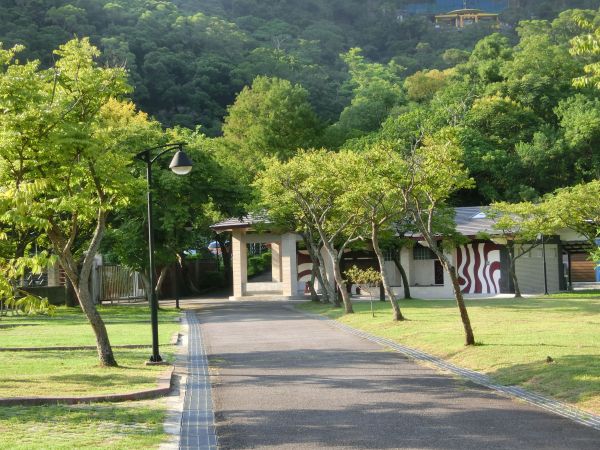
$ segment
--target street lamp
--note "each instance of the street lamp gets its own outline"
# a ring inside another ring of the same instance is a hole
[[[543,266],[544,284],[544,295],[549,295],[548,288],[547,270],[546,255],[545,241],[545,237],[543,233],[539,233],[537,238],[541,239],[542,247]]]
[[[146,163],[147,173],[147,204],[148,226],[149,269],[150,302],[151,314],[152,338],[152,354],[149,361],[151,363],[161,363],[162,359],[159,353],[158,334],[158,302],[154,286],[155,267],[154,266],[154,235],[152,205],[152,164],[160,157],[166,153],[176,149],[177,151],[168,167],[177,175],[187,175],[192,169],[192,163],[188,156],[183,152],[183,143],[174,143],[154,147],[143,150],[134,157]],[[156,156],[152,157],[152,151],[161,150]]]

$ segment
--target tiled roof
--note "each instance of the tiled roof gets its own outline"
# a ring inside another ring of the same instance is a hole
[[[460,234],[466,237],[473,238],[477,237],[481,232],[489,235],[497,235],[501,233],[493,228],[494,221],[486,216],[486,210],[490,207],[484,206],[475,206],[473,207],[458,207],[454,208],[455,212],[455,219],[456,231]],[[417,238],[421,237],[421,233],[417,232],[409,232],[404,234],[406,237]]]
[[[476,206],[474,207],[459,207],[455,208],[455,215],[456,231],[464,236],[473,237],[480,233],[487,233],[492,235],[501,233],[497,230],[493,229],[494,221],[486,217],[486,211],[489,207],[481,206]]]
[[[268,219],[266,215],[249,214],[238,218],[231,218],[213,225],[210,228],[217,232],[229,230],[239,228],[250,228],[255,225],[260,224],[267,224],[269,223]]]

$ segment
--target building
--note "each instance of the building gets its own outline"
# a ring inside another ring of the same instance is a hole
[[[232,236],[233,300],[255,295],[271,295],[293,298],[304,294],[306,282],[310,279],[312,263],[306,252],[298,249],[302,238],[299,234],[274,229],[262,218],[245,217],[241,219],[231,219],[211,226],[215,232],[230,232]],[[509,275],[509,261],[505,238],[493,229],[493,221],[486,216],[484,207],[464,207],[455,209],[456,230],[469,239],[468,243],[455,248],[447,255],[457,268],[462,291],[466,294],[487,296],[514,292],[514,287]],[[583,238],[570,230],[563,230],[555,236],[547,236],[515,262],[521,293],[532,294],[565,290],[576,281],[595,282],[594,263],[584,260],[589,245]],[[412,295],[418,298],[453,298],[453,290],[451,281],[434,254],[417,235],[411,235],[415,243],[412,247],[406,246],[400,252],[400,261],[406,273]],[[247,247],[253,243],[270,243],[272,250],[271,281],[252,282],[247,276]],[[342,259],[342,271],[354,264],[364,267],[378,267],[371,251],[349,252]],[[386,260],[386,269],[395,292],[401,297],[403,293],[402,278],[394,260],[389,256]],[[327,273],[332,281],[332,265],[324,254]],[[489,238],[484,240],[479,237],[485,233]]]
[[[466,26],[479,23],[486,23],[498,28],[500,24],[500,16],[496,13],[490,13],[477,9],[459,9],[443,14],[438,14],[434,16],[436,27],[444,26],[448,26],[460,29],[464,28]]]

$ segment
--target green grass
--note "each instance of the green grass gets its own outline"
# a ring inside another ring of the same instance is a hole
[[[166,407],[164,398],[147,401],[66,406],[0,407],[0,449],[50,448],[55,449],[90,448],[135,449],[155,448],[167,438],[163,428]],[[88,395],[127,392],[155,387],[158,375],[167,369],[163,366],[144,366],[152,350],[148,347],[143,349],[113,349],[120,367],[104,368],[99,366],[96,350],[19,352],[0,352],[0,397],[82,395]],[[0,318],[0,347],[34,347],[95,345],[94,335],[84,316],[77,308],[59,308],[54,316],[16,316]],[[112,345],[135,344],[150,345],[151,338],[149,319],[150,313],[146,306],[100,306]],[[159,312],[159,339],[161,343],[169,343],[171,335],[178,331],[181,325],[173,320],[180,314],[175,309],[164,309]],[[161,346],[161,355],[168,361],[173,361],[174,346]]]
[[[137,306],[114,306],[99,308],[106,323],[109,336],[113,345],[126,344],[143,344],[149,347],[141,349],[113,349],[120,367],[106,368],[99,366],[96,350],[59,351],[49,350],[33,352],[0,352],[0,397],[78,395],[90,395],[125,392],[155,387],[157,377],[166,367],[144,365],[150,354],[151,337],[148,308]],[[60,308],[53,317],[41,316],[26,316],[2,317],[0,321],[0,347],[60,346],[96,345],[92,329],[81,312],[74,308]],[[159,342],[168,344],[172,335],[179,330],[180,324],[174,321],[178,314],[177,310],[161,310],[159,314]],[[170,345],[161,346],[161,354],[166,361],[173,360],[174,347]]]
[[[400,323],[392,323],[389,303],[375,302],[376,318],[370,317],[369,302],[354,302],[355,314],[344,315],[341,309],[313,303],[299,305],[302,310],[323,314],[351,326],[439,356],[457,365],[486,373],[505,385],[519,385],[562,400],[596,413],[600,413],[600,291],[577,294],[563,294],[547,298],[480,300],[466,300],[476,340],[480,346],[464,347],[464,334],[458,311],[453,301],[409,300],[401,301],[402,311],[408,320]],[[553,363],[546,363],[547,355],[554,359]]]
[[[53,316],[18,316],[0,317],[0,347],[37,347],[95,345],[95,340],[93,332],[85,317],[78,308],[59,307]],[[147,345],[151,344],[150,321],[150,309],[146,306],[132,305],[130,306],[100,306],[98,309],[106,324],[112,346],[131,344]],[[168,343],[171,335],[179,329],[179,325],[173,321],[180,315],[176,309],[161,309],[159,313],[161,339],[161,343]]]
[[[166,437],[163,430],[164,410],[164,399],[150,401],[110,404],[106,403],[100,404],[65,406],[13,407],[0,407],[0,449],[23,449],[42,448],[63,449],[86,448],[135,449],[156,448]]]

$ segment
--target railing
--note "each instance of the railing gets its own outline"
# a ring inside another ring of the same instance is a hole
[[[145,290],[142,285],[139,273],[127,268],[120,266],[114,266],[106,265],[100,267],[100,300],[103,301],[117,302],[118,303],[123,301],[130,302],[137,300],[146,298]]]
[[[44,272],[44,273],[35,274],[31,273],[27,274],[20,280],[19,285],[21,287],[33,287],[48,286],[48,274]]]

